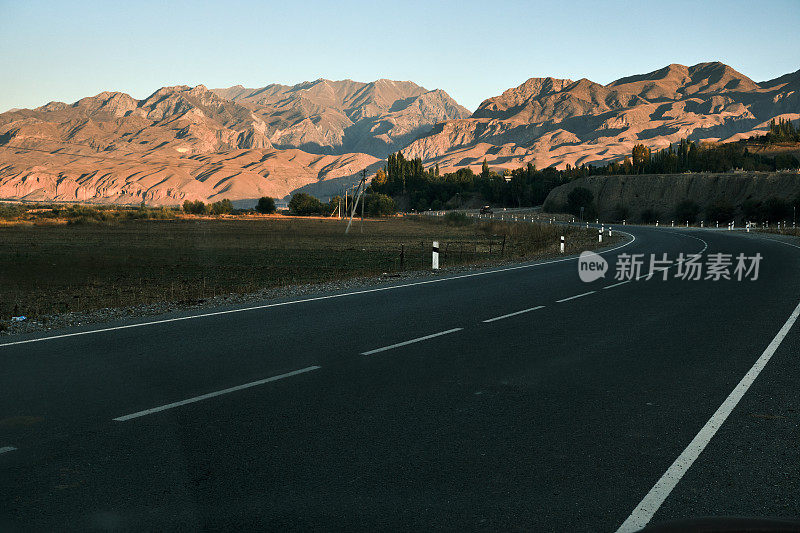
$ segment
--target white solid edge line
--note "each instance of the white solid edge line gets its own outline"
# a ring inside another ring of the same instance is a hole
[[[456,328],[452,329],[429,335],[417,338],[402,342],[361,353],[361,355],[370,355],[400,347],[434,338],[440,336],[463,330],[463,328]]]
[[[5,447],[0,447],[0,454],[17,450],[18,449],[12,446],[7,446]]]
[[[560,262],[577,260],[578,256],[571,257],[480,272],[465,274],[444,278],[414,282],[405,284],[374,288],[350,292],[275,303],[248,307],[159,320],[92,330],[10,342],[0,344],[0,348],[10,346],[106,332],[201,318],[216,316],[310,302],[343,297],[391,290],[486,275],[536,267]],[[600,255],[612,252],[630,245],[636,240],[635,236],[623,231],[617,230],[618,232],[629,236],[631,240],[621,245],[598,253]]]
[[[559,300],[556,301],[556,303],[560,303],[564,302],[578,298],[592,294],[594,294],[596,291],[593,290],[591,291],[573,296]]]
[[[612,288],[628,283],[632,281],[637,281],[644,278],[648,276],[654,276],[649,273],[643,274],[635,278],[624,281],[607,286],[601,288],[604,289],[608,289]],[[704,245],[703,249],[696,253],[701,254],[708,248],[708,243],[702,239],[691,235],[687,235],[677,232],[671,232],[671,231],[667,233],[672,233],[678,235],[695,239],[701,241]],[[668,270],[674,266],[675,266],[679,263],[677,262],[663,270]]]
[[[124,421],[152,414],[173,408],[189,404],[211,398],[249,388],[311,371],[321,368],[320,366],[311,366],[305,368],[264,379],[233,387],[195,397],[161,406],[118,417],[113,419],[115,421]]]
[[[783,244],[800,249],[800,246],[799,246],[795,244],[784,241],[778,239],[774,239],[763,236],[760,236],[756,234],[755,237],[760,240],[764,240],[777,243]]]
[[[616,533],[625,533],[637,531],[645,527],[686,472],[706,447],[715,434],[725,421],[774,354],[790,330],[800,314],[800,302],[765,350],[717,410],[680,455],[667,470],[619,528]]]
[[[537,306],[535,307],[515,312],[500,316],[485,320],[483,320],[484,323],[488,323],[518,315],[536,310],[544,308],[546,306]]]

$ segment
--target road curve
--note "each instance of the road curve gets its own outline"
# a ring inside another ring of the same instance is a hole
[[[586,284],[579,279],[576,258],[402,284],[214,313],[171,315],[161,319],[14,338],[0,344],[0,530],[88,530],[256,529],[616,531],[666,520],[710,515],[799,516],[800,413],[796,393],[800,334],[790,321],[800,302],[800,247],[760,235],[721,231],[627,227],[634,241],[603,254],[612,267],[605,279]],[[620,284],[612,277],[619,254],[762,254],[757,281],[645,279]],[[646,498],[707,425],[770,346],[773,352],[663,498]]]

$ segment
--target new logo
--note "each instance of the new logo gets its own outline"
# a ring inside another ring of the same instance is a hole
[[[608,269],[608,264],[606,260],[598,254],[591,251],[583,251],[579,257],[578,266],[580,279],[584,282],[592,282],[604,276]]]

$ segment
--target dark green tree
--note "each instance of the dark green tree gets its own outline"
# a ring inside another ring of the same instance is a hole
[[[640,217],[641,222],[645,224],[652,224],[660,219],[660,213],[652,208],[647,208],[641,212]]]
[[[215,202],[210,205],[210,209],[211,213],[215,215],[228,214],[232,212],[234,208],[232,202],[228,199],[222,199],[222,200]]]
[[[206,204],[199,200],[193,201],[186,200],[183,204],[183,211],[188,214],[197,214],[201,215],[207,213],[207,208]]]
[[[259,199],[255,208],[257,212],[264,214],[272,214],[276,212],[276,207],[274,199],[266,196]]]
[[[389,216],[395,214],[397,210],[396,205],[393,199],[385,194],[369,194],[365,196],[365,214],[372,217],[380,217]]]
[[[632,156],[633,172],[637,174],[643,173],[650,162],[650,149],[641,144],[636,144],[632,150]]]
[[[306,193],[298,193],[293,195],[288,205],[291,214],[299,216],[306,216],[323,214],[324,208],[323,204],[316,198]]]
[[[594,196],[590,189],[582,187],[575,187],[567,196],[567,211],[572,214],[577,216],[581,216],[581,208],[584,208],[583,217],[590,217],[594,216]]]

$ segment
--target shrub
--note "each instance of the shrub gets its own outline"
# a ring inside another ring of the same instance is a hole
[[[542,210],[547,213],[560,213],[566,210],[565,206],[558,203],[552,200],[546,200],[543,205]]]
[[[394,200],[390,197],[384,194],[370,194],[365,196],[365,213],[369,216],[375,217],[388,216],[395,214],[397,210]]]
[[[231,213],[233,210],[233,206],[231,201],[227,199],[222,199],[222,200],[215,202],[209,206],[210,210],[213,215],[218,215]]]
[[[19,217],[27,211],[27,208],[20,204],[0,203],[0,218],[5,219],[13,219]]]
[[[587,218],[594,216],[596,211],[594,207],[594,198],[593,194],[590,190],[583,187],[576,187],[567,195],[567,212],[568,212],[576,216],[581,216],[581,208],[584,208],[583,216]]]
[[[741,207],[743,215],[747,221],[759,221],[763,220],[763,208],[762,203],[757,201],[751,200],[747,200],[742,203]]]
[[[200,214],[198,215],[206,214],[207,210],[206,204],[199,200],[193,202],[188,200],[183,203],[183,211],[188,214]]]
[[[128,220],[149,219],[167,219],[174,218],[176,213],[174,209],[165,207],[155,208],[146,207],[142,206],[134,209],[128,209],[120,213],[121,217]]]
[[[643,210],[640,216],[641,221],[646,224],[652,224],[660,219],[660,213],[655,210],[656,209],[648,208]]]
[[[792,205],[785,201],[775,197],[771,197],[764,202],[763,207],[763,216],[766,221],[781,221],[791,219],[793,214]]]
[[[308,216],[312,215],[323,214],[324,208],[322,203],[316,198],[306,193],[296,193],[291,199],[288,205],[291,214],[301,216]]]
[[[263,214],[272,214],[276,212],[276,208],[274,199],[270,197],[261,197],[258,201],[256,207],[256,211]]]
[[[706,210],[707,217],[709,221],[717,221],[727,223],[733,221],[735,216],[735,207],[723,200],[718,200],[707,207]]]
[[[675,209],[675,220],[680,223],[683,223],[687,221],[691,224],[697,221],[700,211],[700,206],[692,200],[688,199],[678,203]]]
[[[449,212],[444,216],[444,220],[447,225],[454,226],[464,226],[469,225],[473,221],[463,212],[454,211],[456,212]]]

